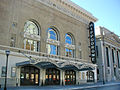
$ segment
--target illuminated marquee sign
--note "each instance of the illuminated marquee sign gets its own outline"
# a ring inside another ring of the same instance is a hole
[[[96,62],[96,48],[95,37],[94,24],[95,23],[91,22],[89,24],[89,33],[90,45],[90,49],[91,55],[90,55],[92,63],[95,64]]]

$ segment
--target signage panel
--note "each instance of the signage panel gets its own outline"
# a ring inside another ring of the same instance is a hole
[[[95,36],[94,24],[95,23],[91,22],[89,24],[89,35],[90,43],[90,47],[89,45],[90,49],[91,55],[90,55],[92,63],[95,64],[96,62],[96,49]]]

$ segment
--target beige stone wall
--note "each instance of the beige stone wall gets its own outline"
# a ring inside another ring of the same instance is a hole
[[[10,46],[11,35],[12,37],[13,35],[16,39],[15,47],[20,48],[22,48],[23,44],[23,37],[20,33],[24,31],[24,24],[27,20],[31,20],[31,19],[35,20],[39,23],[41,31],[41,50],[39,51],[47,53],[46,52],[46,40],[45,42],[46,35],[46,31],[50,26],[54,26],[58,29],[60,36],[60,40],[61,44],[60,49],[60,55],[63,55],[64,57],[65,50],[64,45],[65,39],[65,34],[68,32],[72,33],[75,39],[76,53],[76,57],[79,57],[79,52],[78,47],[80,42],[81,43],[82,55],[82,59],[88,60],[90,61],[89,55],[88,42],[89,44],[88,35],[87,29],[88,25],[62,13],[59,11],[50,7],[44,5],[35,0],[0,0],[0,39],[0,45],[5,45]]]

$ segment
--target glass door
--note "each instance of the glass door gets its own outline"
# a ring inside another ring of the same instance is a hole
[[[94,72],[92,71],[88,71],[87,74],[87,82],[94,82]]]
[[[65,85],[72,85],[76,84],[76,75],[75,71],[71,70],[66,70],[65,73]]]
[[[25,67],[21,67],[20,81],[20,84],[24,86],[26,86],[31,85],[29,86],[35,85],[39,85],[39,69],[35,68],[37,67],[29,66],[23,66]]]
[[[46,69],[46,74],[45,78],[46,76],[45,84],[48,85],[60,85],[60,71],[58,69],[52,68],[48,68],[50,69]]]

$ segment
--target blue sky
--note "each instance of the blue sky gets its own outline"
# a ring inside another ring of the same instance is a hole
[[[96,16],[94,17],[98,18],[98,21],[94,24],[97,26],[102,26],[108,29],[113,32],[119,36],[120,36],[120,0],[70,0],[72,1],[88,11],[94,15],[92,16]]]

